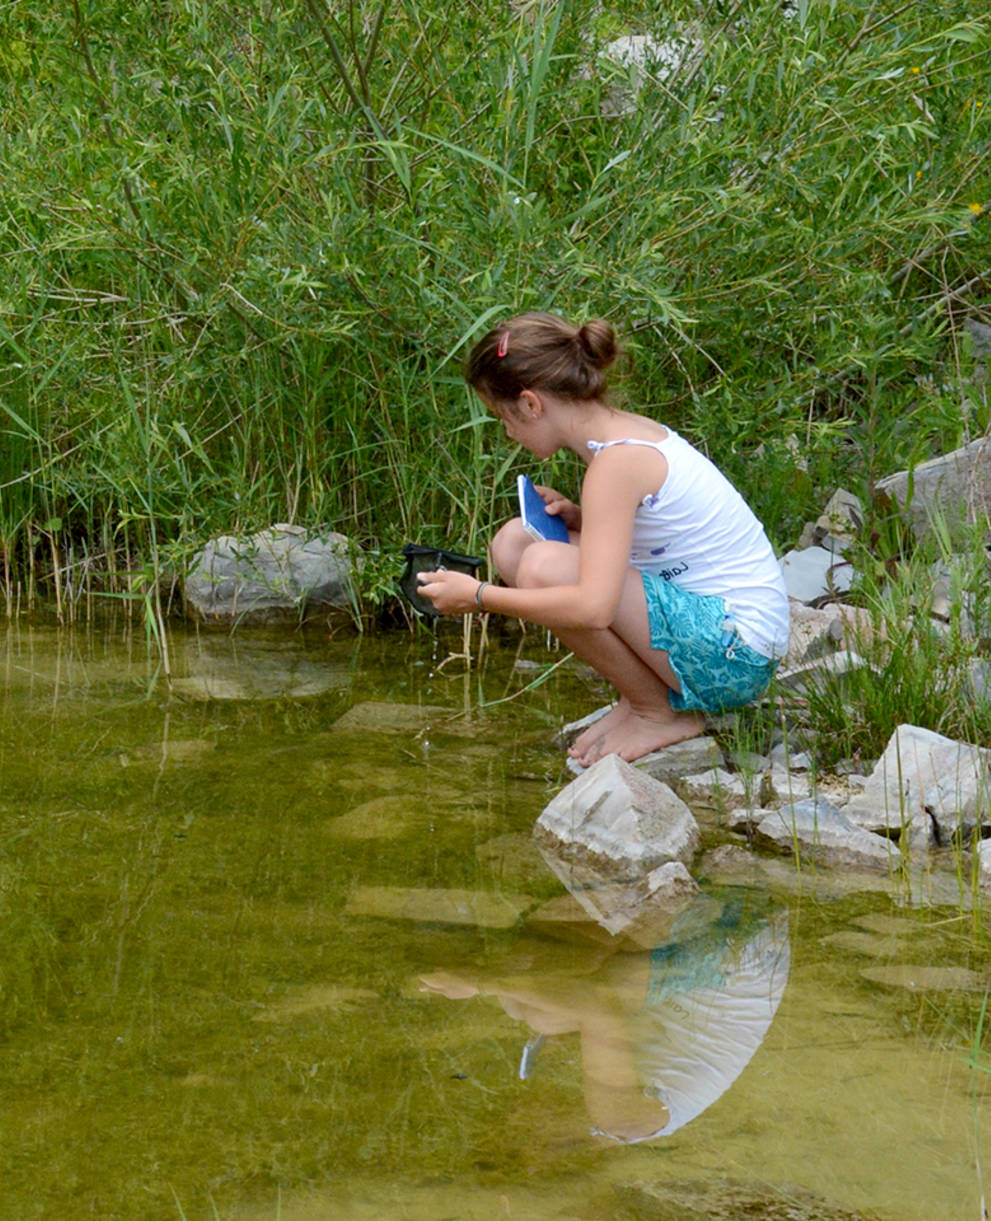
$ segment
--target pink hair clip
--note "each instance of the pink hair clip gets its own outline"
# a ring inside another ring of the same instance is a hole
[[[509,331],[507,330],[501,334],[497,348],[497,356],[501,358],[505,357],[508,351],[509,339]]]

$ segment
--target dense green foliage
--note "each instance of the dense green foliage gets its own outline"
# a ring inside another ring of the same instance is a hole
[[[209,535],[289,520],[341,529],[363,546],[389,548],[406,538],[477,548],[506,494],[514,454],[460,384],[459,360],[477,329],[523,307],[609,317],[628,339],[635,366],[627,397],[703,443],[755,503],[777,543],[785,545],[835,481],[863,493],[873,478],[955,444],[988,424],[981,396],[961,412],[968,357],[959,321],[988,303],[991,22],[971,3],[878,5],[867,0],[799,0],[791,14],[767,0],[619,4],[602,11],[588,0],[511,11],[504,0],[438,6],[416,0],[285,0],[280,4],[75,0],[71,7],[13,1],[0,13],[0,285],[0,550],[7,597],[20,574],[86,562],[114,568],[122,551],[152,566]],[[632,75],[599,55],[610,39],[630,32],[683,40],[681,64],[646,78],[629,113],[604,118],[601,104]],[[808,475],[794,468],[793,433],[810,460]]]

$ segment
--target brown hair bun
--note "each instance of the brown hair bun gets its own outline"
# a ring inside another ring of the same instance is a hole
[[[494,402],[514,402],[524,389],[544,390],[578,402],[604,399],[607,388],[605,371],[618,357],[620,350],[612,326],[603,319],[594,319],[577,328],[556,315],[545,313],[528,313],[516,317],[488,332],[473,348],[465,365],[464,378],[484,399]]]

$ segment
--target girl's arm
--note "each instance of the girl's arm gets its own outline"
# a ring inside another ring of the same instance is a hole
[[[579,544],[578,578],[576,583],[529,588],[486,586],[483,597],[482,609],[519,618],[553,629],[606,629],[615,618],[629,567],[634,514],[644,495],[658,490],[667,474],[667,462],[657,451],[641,447],[616,447],[598,454],[584,477],[581,505],[583,526]],[[480,583],[464,574],[437,572],[420,574],[421,590],[443,614],[468,613],[479,609],[474,599]],[[533,544],[539,546],[559,546],[563,544]]]

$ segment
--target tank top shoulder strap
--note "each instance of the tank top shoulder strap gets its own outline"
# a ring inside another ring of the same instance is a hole
[[[626,438],[603,442],[592,440],[587,441],[587,446],[593,453],[597,453],[603,449],[619,445],[634,445],[652,448],[663,454],[664,448],[676,434],[668,428],[668,436],[661,441],[652,441],[636,438]]]

